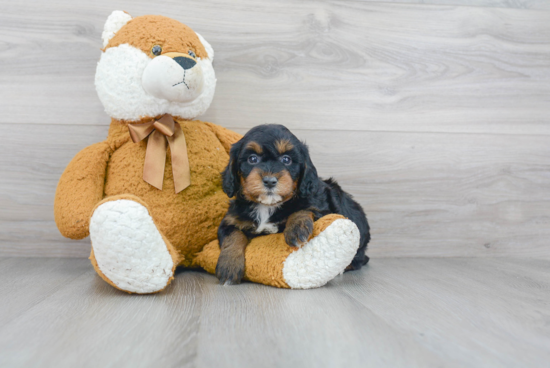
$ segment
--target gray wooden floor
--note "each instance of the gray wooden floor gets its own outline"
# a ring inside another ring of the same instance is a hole
[[[304,291],[283,290],[249,283],[238,286],[219,286],[214,276],[194,271],[179,272],[171,287],[156,296],[133,296],[117,291],[98,278],[86,259],[0,258],[0,367],[294,367],[550,367],[550,260],[536,260],[449,258],[377,258],[363,270],[340,276],[323,288]]]

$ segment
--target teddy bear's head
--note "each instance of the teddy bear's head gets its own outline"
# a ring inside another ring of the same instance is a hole
[[[185,119],[192,119],[204,113],[208,108],[213,98],[216,82],[215,74],[212,65],[214,54],[212,47],[197,33],[187,26],[175,20],[166,17],[149,15],[134,18],[122,11],[114,11],[107,19],[102,36],[104,49],[97,67],[95,82],[97,93],[108,115],[118,120],[135,121],[159,116],[167,113]]]

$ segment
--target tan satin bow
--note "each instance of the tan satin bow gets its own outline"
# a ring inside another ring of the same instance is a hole
[[[167,148],[167,141],[170,147],[175,190],[178,193],[186,188],[190,185],[190,167],[188,159],[185,137],[180,125],[175,121],[171,115],[165,114],[158,120],[140,124],[128,124],[129,132],[133,142],[137,143],[148,137],[145,161],[144,163],[143,178],[145,181],[158,189],[162,190]]]

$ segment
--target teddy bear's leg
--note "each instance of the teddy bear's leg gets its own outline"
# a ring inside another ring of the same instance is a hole
[[[168,240],[158,229],[153,220],[145,203],[137,197],[130,195],[107,197],[95,207],[90,220],[90,234],[92,243],[91,262],[98,274],[111,285],[126,292],[143,294],[161,291],[172,281],[175,269],[181,258]]]
[[[327,215],[315,222],[312,237],[305,245],[300,248],[291,247],[286,244],[283,234],[275,234],[254,238],[248,245],[245,252],[245,279],[258,283],[282,288],[305,289],[320,287],[344,271],[353,259],[359,246],[360,235],[357,226],[351,221],[339,215]],[[217,240],[207,245],[195,260],[196,265],[200,266],[210,273],[214,274],[220,250]]]

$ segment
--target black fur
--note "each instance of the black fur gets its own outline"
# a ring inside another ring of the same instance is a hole
[[[230,162],[223,172],[223,190],[229,197],[233,197],[228,211],[218,230],[218,237],[221,245],[224,238],[234,231],[241,231],[250,239],[258,236],[267,234],[267,232],[256,233],[257,222],[255,210],[259,203],[246,199],[241,189],[241,177],[246,178],[255,167],[264,172],[279,173],[286,170],[297,184],[297,188],[292,197],[277,206],[270,218],[269,222],[276,225],[279,233],[284,233],[288,217],[299,211],[312,211],[314,221],[331,213],[340,214],[353,221],[358,227],[360,234],[360,246],[352,262],[346,270],[358,270],[370,260],[365,254],[370,238],[369,225],[365,214],[361,206],[332,179],[322,180],[317,175],[317,171],[310,158],[307,146],[301,142],[285,127],[281,125],[260,125],[252,129],[238,142],[232,146],[230,153]],[[294,148],[284,154],[291,157],[293,163],[285,166],[281,161],[281,155],[277,150],[275,143],[281,140],[288,140]],[[252,165],[248,162],[249,156],[255,153],[246,148],[249,142],[256,142],[263,148],[259,163]],[[302,239],[305,231],[311,234],[310,224],[306,224],[298,235]]]
[[[231,198],[235,195],[239,186],[238,167],[238,161],[233,157],[238,157],[241,149],[242,144],[242,140],[232,145],[230,152],[230,160],[228,165],[222,173],[223,180],[222,185],[223,191]]]

